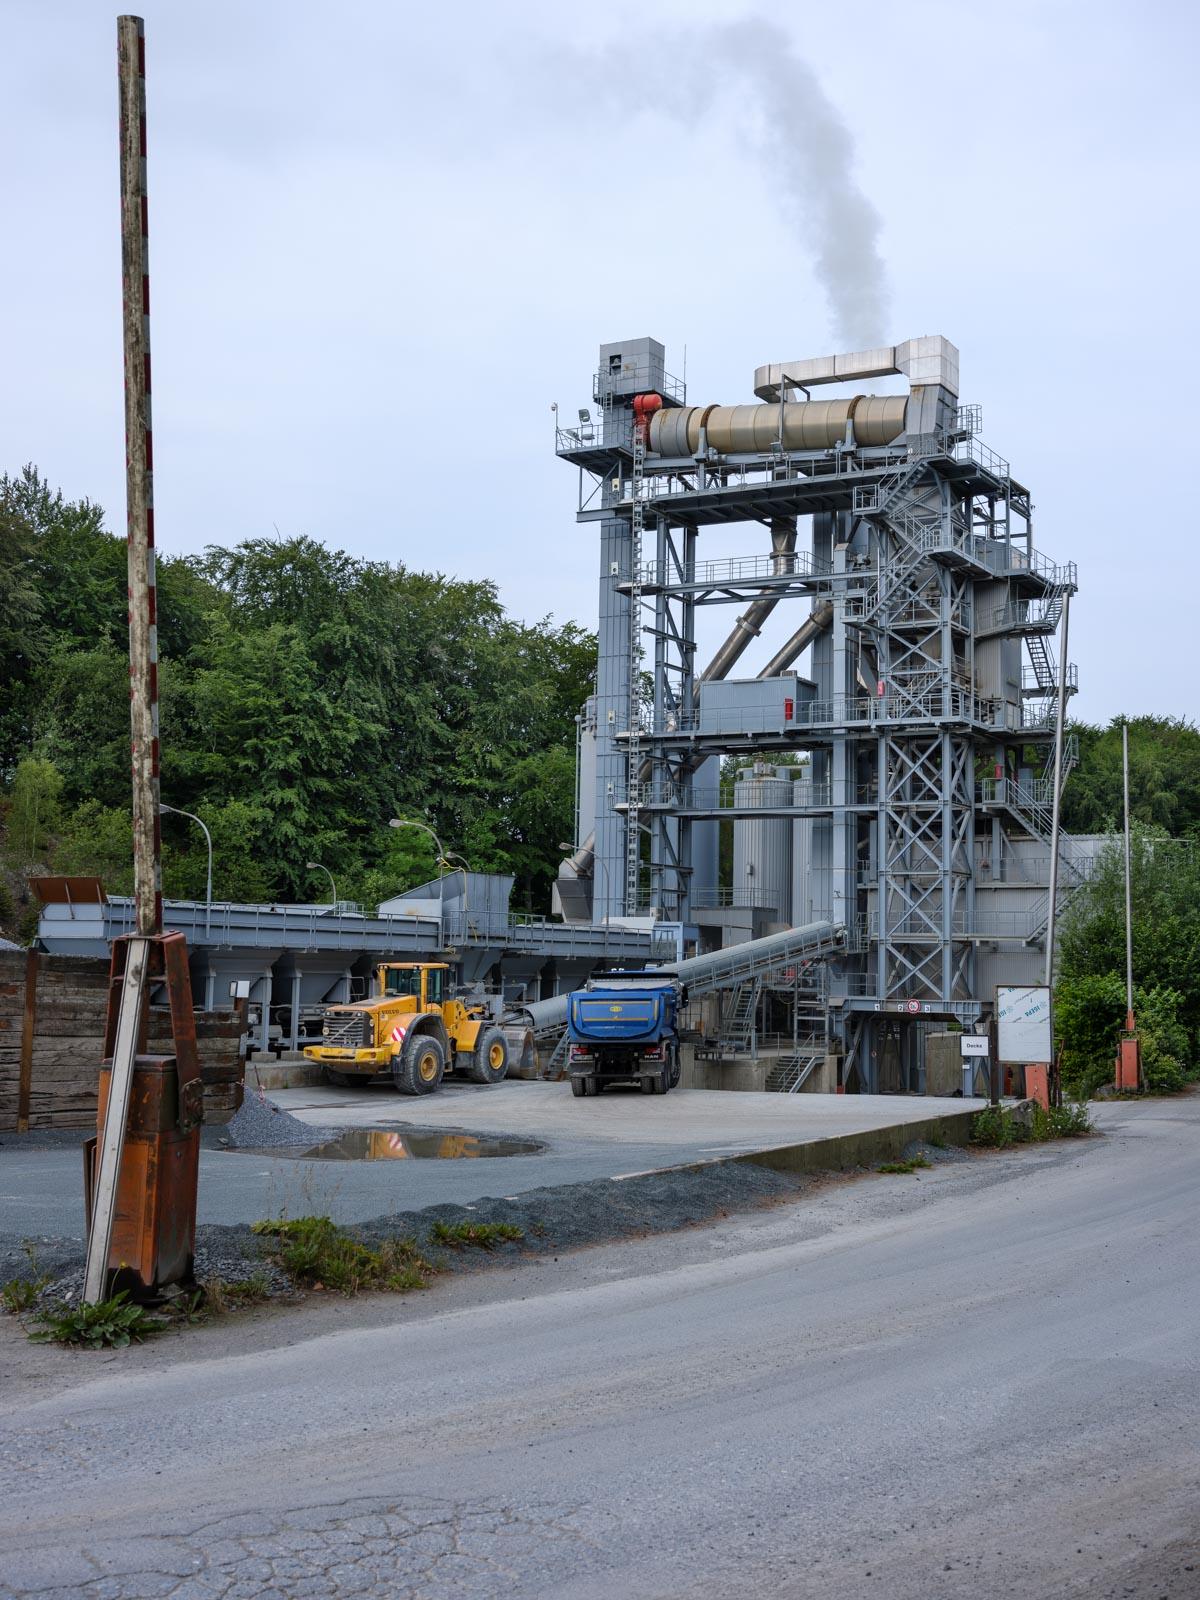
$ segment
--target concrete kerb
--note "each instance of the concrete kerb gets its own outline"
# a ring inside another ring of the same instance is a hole
[[[964,1112],[845,1135],[717,1157],[704,1161],[651,1170],[655,1172],[704,1170],[712,1167],[737,1163],[759,1166],[782,1172],[815,1173],[865,1167],[902,1156],[904,1149],[913,1143],[941,1143],[958,1146],[967,1146],[978,1110]],[[647,1173],[622,1175],[627,1177],[651,1175]]]

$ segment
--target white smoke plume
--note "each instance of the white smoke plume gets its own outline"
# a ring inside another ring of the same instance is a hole
[[[796,54],[784,30],[760,18],[736,23],[690,30],[685,34],[643,33],[638,36],[636,56],[627,51],[584,69],[602,95],[617,96],[626,109],[660,112],[688,127],[701,123],[722,99],[732,106],[763,166],[769,191],[779,198],[785,218],[805,253],[811,254],[814,273],[826,296],[835,334],[845,349],[867,348],[886,343],[889,299],[886,269],[878,247],[882,221],[854,175],[854,137],[809,65]]]

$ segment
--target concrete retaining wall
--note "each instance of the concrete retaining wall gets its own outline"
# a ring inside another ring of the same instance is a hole
[[[978,1108],[969,1111],[793,1145],[727,1158],[780,1171],[815,1172],[861,1167],[899,1158],[907,1146],[915,1142],[967,1146]]]

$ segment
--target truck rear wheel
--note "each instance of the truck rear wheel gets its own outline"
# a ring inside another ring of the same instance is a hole
[[[572,1093],[574,1097],[585,1097],[588,1093],[588,1080],[574,1075],[570,1080]]]
[[[394,1064],[393,1075],[397,1089],[404,1094],[423,1095],[436,1091],[442,1080],[445,1067],[445,1055],[440,1041],[434,1036],[426,1034],[406,1042],[398,1063]]]
[[[494,1027],[481,1030],[468,1070],[468,1076],[473,1082],[489,1084],[500,1082],[506,1075],[509,1056],[507,1039],[501,1029]]]

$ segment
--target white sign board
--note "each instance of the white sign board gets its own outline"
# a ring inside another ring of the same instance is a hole
[[[989,1040],[987,1035],[976,1035],[963,1033],[960,1037],[961,1053],[963,1057],[987,1057],[989,1049]]]
[[[1051,991],[1046,985],[1028,986],[997,986],[995,990],[998,1046],[998,1058],[1001,1062],[1014,1064],[1051,1063],[1053,1058]]]

